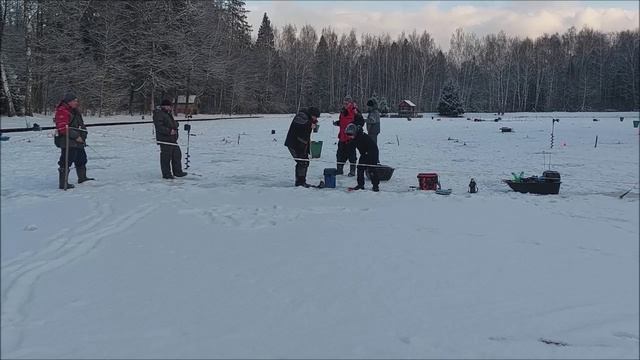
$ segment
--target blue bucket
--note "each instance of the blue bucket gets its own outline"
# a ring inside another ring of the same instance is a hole
[[[335,188],[336,186],[336,179],[337,169],[333,168],[325,168],[324,171],[324,177],[325,187],[328,188]]]

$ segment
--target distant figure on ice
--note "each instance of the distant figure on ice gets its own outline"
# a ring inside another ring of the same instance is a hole
[[[309,187],[310,185],[306,183],[306,177],[309,164],[309,158],[311,142],[311,132],[317,126],[318,118],[320,115],[320,110],[314,106],[307,108],[302,108],[294,117],[289,128],[284,145],[288,148],[294,159],[302,159],[296,160],[295,171],[295,186],[300,186]]]
[[[159,108],[155,109],[153,113],[153,121],[155,128],[157,142],[160,147],[160,165],[163,179],[173,179],[174,177],[182,177],[188,174],[182,170],[181,158],[182,154],[179,145],[177,145],[178,135],[178,123],[174,118],[172,114],[172,102],[167,99],[161,101]]]
[[[372,190],[375,192],[379,191],[379,183],[380,183],[376,165],[379,163],[379,152],[378,147],[374,141],[368,135],[363,132],[362,127],[350,123],[345,130],[346,135],[355,148],[359,151],[360,155],[357,170],[357,186],[351,189],[356,190],[364,189],[364,172],[368,171],[369,178],[372,184]]]
[[[380,114],[376,100],[370,99],[367,103],[369,113],[367,117],[366,122],[367,133],[372,140],[377,144],[377,137],[380,132]]]
[[[87,134],[86,128],[81,114],[78,108],[79,104],[78,98],[72,93],[67,93],[57,107],[54,120],[57,134],[54,139],[55,145],[62,150],[58,163],[59,167],[59,189],[65,189],[65,183],[67,189],[74,188],[74,185],[68,183],[68,175],[71,164],[74,163],[79,184],[94,179],[87,177],[86,172],[87,155],[85,149]],[[67,125],[68,127],[68,144],[67,141]],[[67,156],[67,148],[68,150],[68,159]]]
[[[357,111],[357,106],[348,94],[344,99],[343,104],[343,108],[340,113],[339,120],[333,123],[334,125],[339,126],[338,139],[339,139],[337,153],[336,152],[337,164],[337,174],[340,175],[344,174],[343,168],[348,158],[350,165],[350,171],[348,176],[354,176],[356,168],[356,150],[350,142],[344,131],[348,125],[354,122]]]

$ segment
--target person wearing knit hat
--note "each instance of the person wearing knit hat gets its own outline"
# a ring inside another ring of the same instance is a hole
[[[174,118],[172,114],[172,103],[170,99],[165,99],[160,102],[160,107],[153,112],[153,121],[155,128],[156,138],[157,142],[160,147],[160,165],[163,179],[172,179],[175,177],[182,177],[188,174],[182,170],[181,160],[182,156],[181,149],[177,143],[178,137],[178,123]]]
[[[78,108],[79,104],[78,98],[71,92],[65,94],[56,108],[55,116],[54,120],[57,134],[54,138],[55,145],[61,149],[61,154],[58,162],[59,182],[59,189],[66,189],[74,188],[74,185],[68,183],[68,175],[71,164],[75,165],[78,182],[79,184],[90,180],[94,180],[94,178],[87,177],[86,173],[87,155],[85,150],[86,140],[88,133],[81,114]]]
[[[65,94],[62,100],[63,102],[68,104],[73,101],[78,99],[76,95],[75,94],[70,92],[70,93]]]
[[[309,158],[311,142],[311,133],[317,124],[320,111],[317,107],[310,107],[301,109],[295,116],[292,121],[286,137],[284,145],[288,148],[296,163],[295,168],[295,186],[311,187],[306,181],[307,172],[309,165]]]
[[[361,126],[352,123],[347,126],[345,130],[346,136],[350,138],[350,141],[359,152],[360,156],[357,167],[357,186],[350,188],[350,190],[360,190],[365,189],[364,174],[366,170],[372,183],[372,189],[375,193],[379,191],[379,184],[380,182],[378,173],[379,157],[379,150],[377,145],[369,135],[364,133]]]

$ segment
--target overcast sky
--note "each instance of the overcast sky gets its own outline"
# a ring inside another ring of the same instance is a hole
[[[609,31],[617,31],[637,28],[640,20],[638,1],[306,1],[267,1],[245,0],[248,18],[256,36],[265,11],[273,24],[278,29],[287,24],[293,24],[299,29],[306,24],[312,25],[319,33],[323,27],[331,27],[338,33],[348,33],[351,29],[355,30],[359,38],[362,33],[379,34],[388,33],[394,38],[403,31],[410,33],[415,29],[419,34],[425,30],[435,38],[437,44],[448,50],[450,36],[459,26],[467,32],[473,32],[480,36],[504,30],[509,35],[536,37],[545,33],[563,32],[573,25],[579,29],[586,25],[598,30]]]

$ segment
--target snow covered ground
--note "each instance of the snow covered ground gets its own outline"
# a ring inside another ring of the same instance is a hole
[[[382,182],[380,191],[345,192],[356,180],[339,175],[336,189],[294,189],[294,164],[283,143],[292,115],[266,115],[261,118],[192,122],[189,176],[183,179],[161,180],[158,147],[154,144],[151,124],[89,128],[88,174],[98,179],[65,192],[57,189],[57,157],[50,131],[5,134],[11,139],[1,142],[1,263],[2,309],[1,354],[3,358],[574,358],[639,358],[639,132],[631,125],[638,113],[515,113],[494,122],[495,114],[467,114],[461,119],[440,119],[431,113],[420,119],[382,119],[381,162],[397,168],[390,182]],[[551,153],[551,167],[562,175],[560,194],[545,196],[515,193],[500,181],[514,172],[540,176]],[[313,140],[323,140],[322,156],[311,163],[308,182],[319,182],[324,168],[335,166],[336,115],[323,114]],[[410,190],[419,172],[438,172],[442,188],[452,188],[451,196]],[[2,119],[1,128],[24,127],[24,119]],[[478,194],[466,193],[471,176],[478,182]],[[550,149],[551,118],[561,118],[555,125],[554,148]],[[49,127],[51,116],[27,120]],[[88,124],[119,118],[85,118]],[[187,136],[183,130],[180,142],[185,153]],[[512,134],[499,132],[504,125],[513,128]],[[468,121],[465,117],[489,120],[485,122]],[[140,119],[123,116],[122,121]]]

